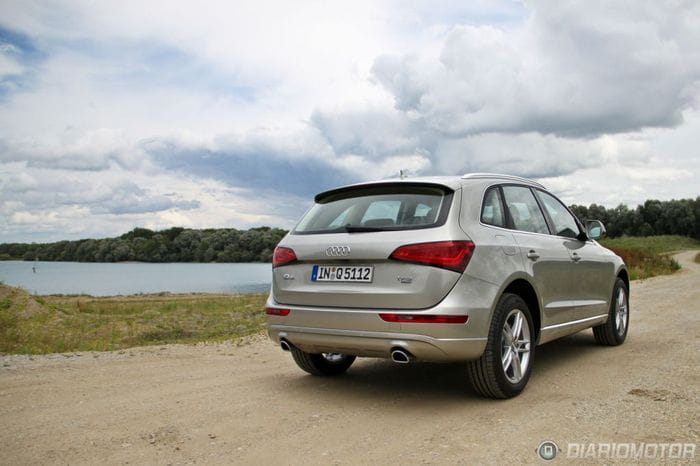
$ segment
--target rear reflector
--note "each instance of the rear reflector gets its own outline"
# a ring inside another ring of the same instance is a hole
[[[292,249],[284,247],[276,247],[273,254],[272,264],[273,268],[287,264],[296,261],[297,259],[295,252]]]
[[[267,307],[266,310],[266,314],[269,315],[282,316],[286,316],[290,313],[290,309],[274,308]]]
[[[413,314],[380,313],[379,315],[381,319],[388,322],[409,323],[432,323],[455,324],[465,324],[468,320],[468,315],[435,315]]]
[[[476,245],[471,241],[441,241],[436,242],[411,244],[399,247],[388,257],[390,259],[439,267],[459,272],[463,272],[466,268],[471,258]]]

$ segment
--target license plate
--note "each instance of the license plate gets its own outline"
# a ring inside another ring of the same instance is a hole
[[[334,266],[314,265],[312,269],[311,282],[360,282],[371,283],[373,276],[373,266]]]

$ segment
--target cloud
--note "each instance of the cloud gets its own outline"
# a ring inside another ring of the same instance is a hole
[[[308,201],[291,196],[274,202],[268,197],[244,188],[233,188],[221,182],[164,172],[137,172],[115,168],[104,171],[86,172],[63,169],[28,167],[22,162],[0,164],[0,238],[6,241],[39,241],[82,238],[92,236],[100,237],[120,234],[136,226],[158,229],[184,225],[178,220],[189,219],[186,224],[199,227],[248,227],[264,225],[290,226],[291,220],[281,214],[289,212],[298,217],[308,206]]]
[[[401,169],[413,175],[452,175],[472,171],[498,171],[539,178],[570,202],[635,203],[647,198],[697,195],[700,166],[698,154],[700,69],[700,6],[693,2],[658,3],[649,0],[635,3],[481,0],[456,5],[427,2],[290,3],[267,0],[210,3],[203,9],[184,1],[124,2],[58,1],[50,4],[29,0],[0,6],[0,240],[116,235],[134,226],[291,226],[317,192],[346,183],[396,176]]]
[[[262,129],[241,135],[237,134],[220,135],[208,145],[182,145],[178,138],[151,140],[144,145],[144,149],[154,164],[166,170],[195,176],[223,181],[233,186],[244,186],[259,192],[275,192],[279,195],[289,195],[312,196],[320,186],[330,187],[348,183],[356,179],[346,169],[334,162],[334,156],[312,128],[284,135],[277,131]]]
[[[122,131],[117,129],[101,128],[95,130],[84,132],[72,127],[68,127],[62,132],[54,137],[44,137],[40,139],[34,137],[17,140],[0,140],[0,161],[7,162],[26,162],[28,166],[86,171],[106,170],[113,164],[128,168],[135,168],[144,162],[144,155],[136,147],[132,147]]]
[[[700,82],[700,52],[695,44],[700,43],[700,5],[693,2],[678,3],[676,9],[669,9],[666,4],[657,2],[611,5],[607,2],[588,2],[584,5],[553,1],[537,1],[532,4],[534,12],[525,24],[512,31],[489,26],[458,26],[451,29],[438,56],[391,55],[379,57],[373,67],[373,75],[394,97],[396,108],[447,137],[459,137],[487,133],[519,133],[534,132],[570,137],[586,137],[637,130],[647,127],[674,127],[682,122],[682,111],[697,103],[697,87]]]
[[[172,209],[185,210],[192,210],[200,207],[200,202],[193,200],[175,200],[172,196],[150,193],[148,189],[144,189],[133,183],[127,182],[113,188],[107,197],[99,198],[93,198],[89,201],[91,205],[91,212],[96,214],[107,213],[118,215],[124,214],[145,213],[159,212]],[[77,203],[75,199],[69,199],[62,202]]]
[[[326,111],[316,110],[311,117],[311,122],[323,136],[336,154],[350,154],[363,155],[380,158],[392,155],[412,152],[422,144],[420,137],[420,128],[415,125],[404,115],[391,108],[383,107],[348,108]]]
[[[0,44],[0,78],[4,78],[10,76],[19,75],[24,71],[23,67],[12,57],[14,51],[13,50],[11,45],[7,44]]]
[[[436,152],[439,163],[437,170],[441,173],[447,174],[477,172],[488,172],[511,173],[533,178],[567,175],[583,168],[599,166],[601,162],[600,147],[599,141],[585,141],[568,139],[536,133],[508,134],[499,134],[487,133],[459,139],[444,139],[436,146]]]

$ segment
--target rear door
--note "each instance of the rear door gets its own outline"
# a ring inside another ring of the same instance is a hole
[[[367,185],[334,191],[317,197],[317,203],[279,245],[294,250],[296,261],[273,269],[273,296],[279,304],[369,309],[421,309],[433,306],[441,301],[457,282],[462,273],[447,268],[389,259],[393,252],[404,245],[468,239],[455,220],[459,215],[461,198],[450,188],[440,185],[405,182]]]
[[[532,276],[543,305],[543,327],[565,323],[573,319],[573,308],[570,300],[572,289],[575,285],[575,278],[569,253],[561,239],[551,235],[544,215],[530,187],[515,185],[504,185],[502,188],[510,225],[514,230],[513,234],[523,256],[523,261],[527,270]]]

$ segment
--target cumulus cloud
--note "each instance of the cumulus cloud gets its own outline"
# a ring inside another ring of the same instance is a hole
[[[694,2],[679,3],[672,10],[663,2],[624,3],[612,6],[607,2],[588,2],[581,4],[553,1],[533,1],[534,13],[523,26],[514,30],[505,30],[489,26],[456,26],[447,36],[439,56],[418,57],[410,55],[380,57],[375,62],[372,75],[394,96],[396,108],[421,121],[427,127],[451,137],[461,137],[475,134],[535,132],[565,136],[588,136],[637,130],[646,127],[671,127],[681,123],[682,111],[697,102],[697,87],[700,80],[700,52],[695,44],[700,43],[700,5]]]
[[[162,172],[135,172],[119,169],[91,172],[30,167],[21,162],[0,165],[0,236],[10,241],[41,240],[53,240],[91,236],[117,235],[135,226],[159,229],[183,225],[217,227],[239,226],[244,228],[263,224],[290,225],[290,221],[278,214],[277,209],[292,211],[297,215],[307,207],[294,197],[272,204],[269,198],[252,193],[247,188],[233,188],[221,182]]]
[[[30,166],[50,168],[92,171],[108,169],[112,163],[128,168],[135,168],[144,162],[144,154],[135,147],[130,145],[122,130],[106,128],[101,128],[84,132],[72,127],[69,127],[57,135],[44,136],[40,138],[33,137],[16,140],[6,140],[0,139],[0,161],[7,162],[25,162]]]

